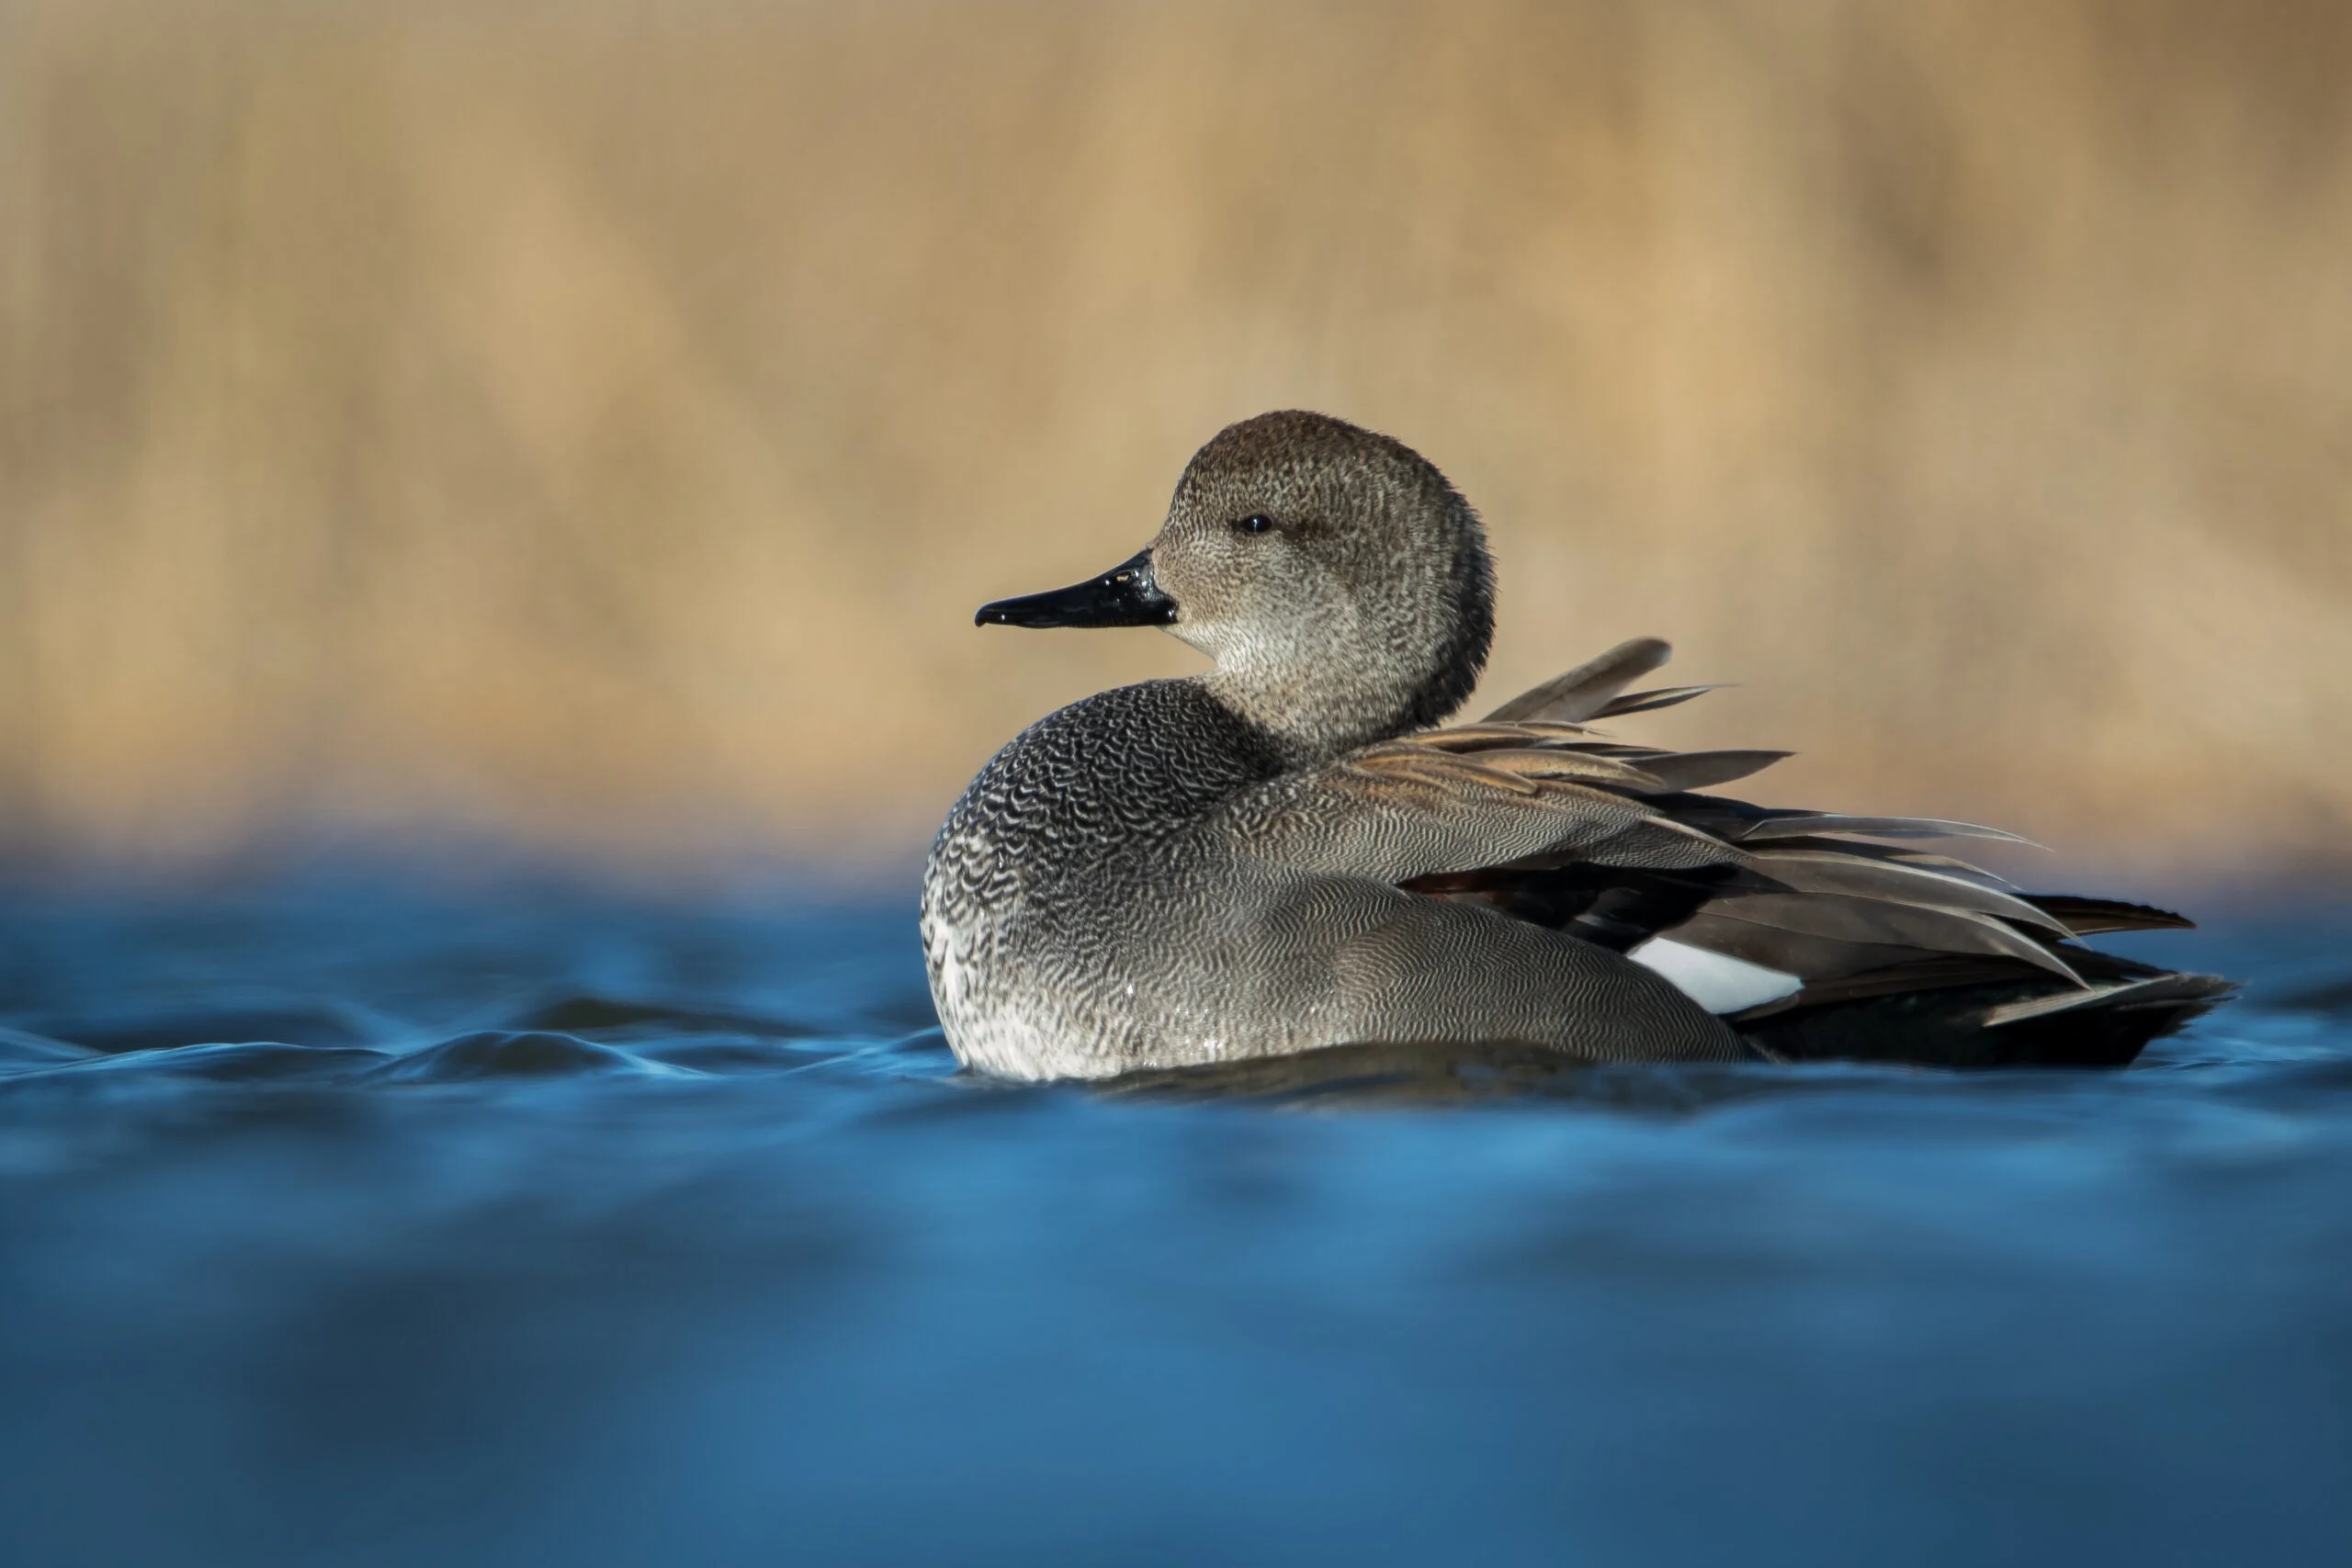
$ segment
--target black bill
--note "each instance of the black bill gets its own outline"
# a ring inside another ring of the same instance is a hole
[[[1098,578],[1059,590],[990,603],[978,609],[975,625],[1005,625],[1033,628],[1165,626],[1176,620],[1176,602],[1159,590],[1152,576],[1148,548]]]

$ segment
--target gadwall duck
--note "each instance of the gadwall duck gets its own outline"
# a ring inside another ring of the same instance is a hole
[[[2228,982],[2154,968],[2079,945],[2086,933],[2187,926],[2181,917],[2129,903],[2026,894],[1973,865],[1916,847],[1925,839],[2014,836],[1958,822],[1760,807],[1709,792],[1785,756],[1754,750],[1678,752],[1624,743],[1588,726],[1689,699],[1707,687],[1625,690],[1668,658],[1665,642],[1636,638],[1460,728],[1438,728],[1472,693],[1491,640],[1493,570],[1477,515],[1434,466],[1398,442],[1324,415],[1287,411],[1229,426],[1191,459],[1151,547],[1090,582],[982,607],[978,623],[1029,627],[1160,626],[1213,659],[1212,671],[1105,691],[1042,718],[996,754],[949,812],[927,865],[921,921],[932,990],[949,1043],[967,1067],[1011,1078],[1098,1078],[1363,1044],[1535,1047],[1593,1062],[1869,1059],[1953,1065],[2120,1065],[2226,994]]]

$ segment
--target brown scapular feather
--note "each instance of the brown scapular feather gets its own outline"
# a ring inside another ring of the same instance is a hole
[[[1476,761],[1401,744],[1391,744],[1351,759],[1351,768],[1378,789],[1415,785],[1459,800],[1472,785],[1498,789],[1522,798],[1538,797],[1566,822],[1594,829],[1665,819],[1655,818],[1639,795],[1607,788],[1560,770],[1532,776],[1490,765],[1495,753],[1476,753]],[[1719,854],[1729,856],[1729,847],[1718,846]],[[1573,835],[1564,834],[1560,842],[1569,842]]]
[[[1730,750],[1664,754],[1643,760],[1642,768],[1663,781],[1668,791],[1679,792],[1696,790],[1749,776],[1793,754],[1782,750]]]
[[[1529,725],[1484,722],[1424,732],[1410,738],[1410,743],[1431,749],[1458,752],[1547,745],[1557,739],[1588,734],[1581,727]]]
[[[1671,654],[1671,646],[1659,638],[1634,637],[1505,704],[1486,716],[1488,723],[1534,719],[1575,724],[1596,716],[1632,682],[1667,663]]]
[[[1540,792],[1536,784],[1459,758],[1438,752],[1405,750],[1355,759],[1352,765],[1358,771],[1384,780],[1419,784],[1450,793],[1474,784],[1498,787],[1516,795],[1532,795]]]
[[[1642,794],[1662,793],[1668,788],[1664,781],[1645,770],[1620,761],[1562,749],[1482,751],[1475,754],[1479,765],[1511,773],[1524,778],[1576,780],[1616,787]]]
[[[1683,703],[1723,687],[1720,682],[1668,688],[1660,688],[1628,694],[1612,699],[1594,714],[1594,717],[1611,717],[1664,708]]]
[[[1977,838],[2040,846],[2030,840],[2005,830],[1964,822],[1920,818],[1853,816],[1833,813],[1806,813],[1764,818],[1742,835],[1743,842],[1776,839],[1799,834],[1838,834],[1886,839]]]
[[[1533,721],[1504,723],[1484,721],[1417,733],[1387,745],[1410,745],[1456,751],[1480,750],[1505,747],[1517,748],[1566,749],[1615,754],[1623,752],[1656,753],[1662,749],[1631,746],[1593,739],[1600,733],[1581,725]]]
[[[1578,746],[1550,744],[1545,734],[1510,726],[1484,726],[1429,732],[1374,747],[1350,760],[1354,767],[1389,767],[1408,757],[1440,769],[1456,767],[1494,769],[1529,779],[1577,779],[1645,794],[1664,791],[1664,783],[1651,773],[1616,756]]]

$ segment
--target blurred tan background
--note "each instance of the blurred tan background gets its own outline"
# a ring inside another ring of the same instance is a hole
[[[1225,422],[1273,406],[1322,408],[1397,434],[1446,468],[1489,519],[1505,587],[1488,704],[1635,631],[1673,637],[1681,678],[1744,682],[1637,733],[1804,752],[1760,783],[1768,798],[1993,818],[2092,860],[2185,872],[2352,865],[2352,8],[2336,0],[1452,0],[1388,4],[162,0],[0,0],[0,829],[18,853],[204,860],[319,822],[366,831],[466,829],[597,863],[695,865],[747,852],[903,864],[989,751],[1046,709],[1110,682],[1196,667],[1164,637],[975,631],[973,606],[1102,570],[1146,542],[1188,453]]]

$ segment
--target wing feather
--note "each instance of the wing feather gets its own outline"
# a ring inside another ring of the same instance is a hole
[[[1488,722],[1537,719],[1575,723],[1600,714],[1628,684],[1669,661],[1671,646],[1661,639],[1647,637],[1630,639],[1505,704],[1487,716]]]
[[[1197,826],[1215,841],[1243,844],[1253,856],[1303,870],[1372,877],[1394,883],[1550,854],[1583,855],[1614,840],[1621,864],[1646,864],[1645,852],[1679,867],[1730,861],[1736,852],[1698,827],[1675,821],[1642,797],[1659,787],[1655,776],[1615,759],[1544,746],[1452,751],[1437,735],[1386,742],[1350,754],[1325,767],[1287,773],[1238,795]]]
[[[1762,819],[1740,836],[1743,841],[1757,841],[1797,835],[1837,834],[1889,839],[1976,838],[2039,846],[2034,841],[2006,830],[1959,821],[1917,818],[1851,816],[1843,814],[1809,812],[1778,815]]]
[[[1718,900],[1703,911],[1713,918],[1848,942],[1911,948],[1928,952],[1977,953],[2015,958],[2056,975],[2079,987],[2083,980],[2063,957],[1995,917],[1831,894],[1761,894]]]
[[[1591,716],[1611,717],[1666,708],[1723,688],[1720,682],[1668,688],[1661,688],[1629,694],[1612,699]]]
[[[1743,750],[1661,754],[1642,760],[1643,768],[1661,780],[1669,791],[1677,792],[1690,791],[1750,776],[1793,754],[1788,751]]]
[[[2075,933],[2068,922],[2023,897],[1937,871],[1822,850],[1758,852],[1747,860],[1757,872],[1793,892],[1836,894],[1966,913],[1994,916],[2046,930],[2061,940]]]
[[[2064,925],[2075,935],[2145,930],[2195,930],[2195,922],[2175,912],[2130,902],[2069,896],[2027,895],[2028,900]]]
[[[2030,843],[2005,830],[1956,820],[1771,808],[1700,791],[1756,773],[1790,753],[1758,749],[1679,752],[1615,741],[1587,727],[1586,720],[1660,709],[1715,688],[1702,685],[1626,692],[1633,681],[1666,663],[1670,649],[1657,638],[1634,638],[1497,708],[1486,720],[1376,744],[1317,770],[1290,773],[1237,797],[1207,828],[1284,866],[1408,884],[1425,896],[1481,900],[1515,916],[1567,930],[1598,921],[1615,938],[1638,942],[1651,924],[1679,941],[1799,975],[1809,987],[1776,1007],[2040,973],[2064,979],[2073,998],[2087,984],[2067,954],[2091,959],[2066,939],[2087,932],[2187,924],[2164,911],[2105,900],[2022,896],[2006,880],[1964,861],[1910,846],[1913,840],[1962,838]]]

